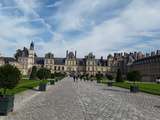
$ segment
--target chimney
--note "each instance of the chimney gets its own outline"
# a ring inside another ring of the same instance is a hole
[[[155,56],[155,52],[153,50],[151,53],[151,56]]]
[[[75,51],[75,59],[77,56],[77,51]]]
[[[160,50],[157,50],[157,53],[155,54],[160,55]]]
[[[68,49],[66,52],[66,59],[68,56]]]
[[[146,53],[146,57],[149,57],[151,55],[148,53]]]

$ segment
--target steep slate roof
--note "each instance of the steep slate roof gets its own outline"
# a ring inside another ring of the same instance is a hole
[[[147,63],[153,61],[151,62],[155,61],[153,62],[159,62],[160,58],[160,55],[156,55],[152,56],[146,57],[145,58],[134,61],[133,64],[142,64],[144,60],[145,62],[147,59]],[[156,61],[155,59],[158,58],[157,60],[159,61]]]
[[[6,64],[10,62],[16,62],[16,59],[11,57],[3,57],[4,60]]]
[[[44,57],[38,57],[35,59],[35,63],[38,64],[44,65]]]
[[[82,66],[86,65],[86,61],[85,58],[77,58],[77,61],[78,65]]]
[[[73,52],[69,52],[68,56],[66,57],[72,58],[76,57],[75,56]]]
[[[65,65],[65,59],[67,58],[54,58],[54,64],[57,65]]]
[[[65,65],[65,62],[66,58],[54,58],[54,64],[57,65]],[[95,60],[97,65],[104,66],[108,65],[107,64],[107,60],[103,60],[105,59],[101,60],[103,59],[97,59]],[[77,58],[77,64],[81,66],[85,66],[86,64],[86,59],[84,58]],[[44,59],[46,58],[42,57],[38,57],[35,59],[35,63],[38,64],[44,65]]]
[[[107,60],[102,59],[104,60],[100,59],[96,59],[96,61],[97,65],[104,66],[108,65],[107,64]]]

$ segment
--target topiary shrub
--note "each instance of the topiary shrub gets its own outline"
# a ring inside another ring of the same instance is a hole
[[[142,77],[140,72],[138,71],[132,71],[127,74],[127,78],[129,81],[133,81],[135,85],[136,80],[137,81],[141,81],[141,79]]]
[[[90,78],[91,81],[95,80],[94,79],[94,75],[91,75]]]
[[[33,80],[37,79],[37,67],[35,66],[33,66],[32,69],[30,76],[31,77],[28,79]]]
[[[114,78],[112,75],[108,74],[107,77],[109,80],[109,82],[107,82],[108,86],[110,86],[111,87],[113,83],[112,82],[112,81]]]
[[[51,79],[54,79],[55,77],[54,73],[51,74]]]
[[[37,72],[37,77],[41,80],[45,80],[51,77],[51,71],[45,68],[40,68]]]
[[[46,80],[51,77],[51,71],[46,68],[42,68],[44,67],[40,68],[37,72],[37,76],[41,81],[42,79],[42,81],[39,86],[39,90],[42,91],[46,91],[47,81]]]
[[[117,71],[116,82],[124,82],[122,76],[121,70],[119,68]]]
[[[9,64],[7,64],[5,65],[0,67],[0,88],[4,90],[2,94],[6,94],[6,90],[8,89],[12,89],[17,86],[17,85],[21,79],[22,76],[21,73],[17,67],[16,69],[16,67]]]
[[[81,75],[79,76],[81,81],[82,81],[83,77],[83,75]]]
[[[86,74],[86,79],[88,82],[89,78],[89,74]]]
[[[103,74],[99,73],[97,73],[96,76],[97,83],[101,83],[102,77],[103,79]]]
[[[1,114],[3,115],[7,115],[7,113],[13,111],[14,103],[14,95],[7,95],[7,89],[12,89],[17,86],[17,85],[21,79],[22,76],[20,71],[19,70],[19,69],[14,66],[7,64],[5,65],[0,67],[0,88],[2,91],[0,97],[0,116]]]
[[[57,78],[58,80],[62,80],[66,75],[66,73],[56,72],[52,74],[51,75],[52,80],[53,78]]]
[[[107,78],[111,81],[115,78],[113,76],[109,74],[108,76],[107,74]]]
[[[134,93],[139,92],[139,87],[140,86],[136,85],[136,81],[140,81],[142,77],[140,72],[138,71],[132,71],[127,74],[127,78],[128,80],[133,82],[134,84],[130,86],[130,91]]]

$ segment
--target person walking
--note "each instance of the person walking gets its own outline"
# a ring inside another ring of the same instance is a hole
[[[74,83],[76,79],[76,78],[75,74],[74,76],[73,74]]]

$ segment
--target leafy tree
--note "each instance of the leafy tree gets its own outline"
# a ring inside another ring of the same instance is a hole
[[[51,71],[47,69],[42,67],[43,68],[40,68],[37,72],[37,77],[41,80],[45,80],[51,77]]]
[[[86,80],[89,80],[89,74],[85,74]]]
[[[132,71],[127,74],[127,78],[129,81],[133,81],[135,84],[136,81],[140,81],[142,77],[140,72],[138,71]]]
[[[19,69],[14,66],[7,64],[5,65],[0,67],[0,88],[3,89],[4,89],[4,93],[2,94],[6,94],[6,90],[8,89],[12,89],[17,86],[17,85],[21,79],[22,76],[20,71],[19,70]]]
[[[37,67],[35,66],[33,66],[32,69],[30,76],[30,80],[33,80],[37,78]]]
[[[51,74],[51,78],[60,78],[61,79],[65,77],[66,75],[66,73],[56,72]]]
[[[103,73],[102,75],[99,71],[96,75],[97,83],[100,83],[102,79],[103,75]]]
[[[51,75],[52,80],[53,79],[55,78],[55,74],[53,72]]]
[[[101,79],[102,79],[103,75],[103,73],[102,75],[99,71],[96,75],[96,78]]]
[[[116,78],[116,82],[123,82],[122,74],[120,69],[118,69]]]
[[[112,81],[114,79],[112,75],[107,75],[107,78]]]

